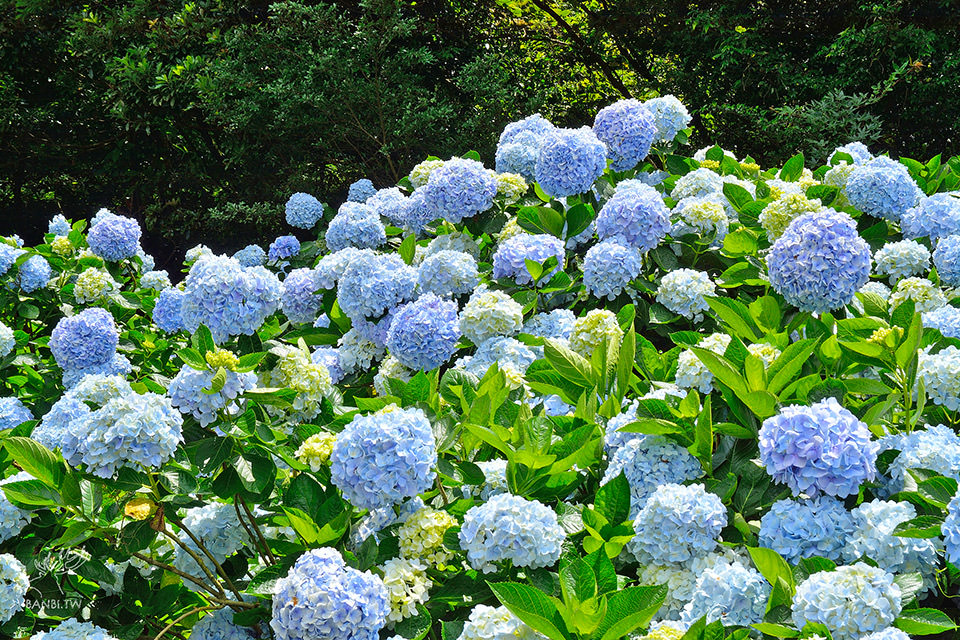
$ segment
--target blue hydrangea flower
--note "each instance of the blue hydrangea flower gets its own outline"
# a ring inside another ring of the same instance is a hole
[[[417,283],[417,271],[404,263],[397,254],[378,255],[368,250],[353,257],[344,271],[339,281],[338,296],[339,303],[345,314],[356,322],[365,318],[378,318],[389,310],[414,297]]]
[[[867,214],[899,223],[902,216],[920,200],[922,193],[905,166],[886,157],[878,157],[863,165],[856,167],[846,182],[846,195],[852,206]]]
[[[602,486],[623,472],[630,486],[631,500],[631,517],[635,517],[649,496],[655,492],[659,486],[670,483],[679,484],[701,477],[704,473],[700,462],[685,448],[663,436],[635,434],[625,434],[634,436],[617,448],[601,482]]]
[[[90,622],[81,622],[74,618],[70,618],[63,621],[58,625],[49,631],[45,632],[42,631],[31,636],[30,640],[116,640],[116,638],[108,633],[108,631]]]
[[[503,291],[489,290],[482,284],[472,295],[461,311],[460,316],[460,327],[463,335],[477,346],[493,336],[512,336],[519,331],[523,323],[523,307]]]
[[[642,269],[642,255],[639,249],[623,245],[616,239],[608,239],[587,250],[583,264],[583,282],[588,292],[601,300],[606,299],[613,300],[626,288],[630,281],[638,277]]]
[[[52,269],[46,259],[39,255],[33,255],[20,265],[18,276],[18,283],[22,291],[28,294],[47,286],[53,275]]]
[[[817,622],[826,626],[835,640],[860,640],[863,635],[889,627],[902,609],[900,588],[894,581],[894,576],[883,569],[872,567],[864,563],[858,563],[854,565],[838,567],[835,571],[822,571],[813,574],[797,586],[793,599],[792,620],[797,629],[801,629],[809,622]]]
[[[64,369],[62,379],[63,386],[68,389],[72,388],[82,380],[85,376],[92,375],[97,375],[112,376],[117,375],[122,377],[128,375],[132,370],[132,366],[129,360],[124,356],[120,354],[116,354],[106,363],[78,369]]]
[[[625,99],[612,104],[600,110],[596,115],[593,130],[599,140],[606,144],[608,149],[608,158],[612,161],[611,168],[615,171],[625,171],[633,168],[648,155],[657,130],[653,117],[648,109],[636,99]]]
[[[643,104],[651,114],[656,129],[655,142],[671,142],[681,130],[686,129],[691,120],[691,116],[684,105],[673,94],[647,100]]]
[[[278,237],[269,245],[268,256],[271,261],[276,261],[288,259],[298,254],[300,250],[300,242],[294,235],[287,235]]]
[[[786,499],[775,502],[767,513],[761,518],[758,539],[760,546],[774,550],[792,564],[798,563],[801,559],[817,556],[839,562],[844,543],[853,530],[853,519],[840,501],[830,496],[821,495],[816,498],[801,500]]]
[[[285,206],[285,217],[288,224],[294,227],[304,229],[312,229],[323,216],[324,210],[322,203],[315,197],[306,193],[298,192],[291,195]]]
[[[321,289],[332,289],[336,287],[338,281],[352,260],[358,256],[367,254],[369,251],[348,247],[348,248],[323,256],[316,265],[315,270],[318,280],[318,284]]]
[[[155,305],[152,312],[152,318],[155,324],[163,331],[169,333],[173,333],[184,329],[183,317],[181,312],[182,304],[185,295],[182,290],[174,288],[167,288],[160,292],[156,299]]]
[[[254,637],[248,628],[237,625],[233,622],[234,612],[229,607],[225,607],[203,617],[199,622],[195,624],[190,633],[191,640],[253,640]]]
[[[247,540],[244,528],[239,523],[236,509],[233,504],[212,503],[188,509],[183,519],[184,524],[221,565],[228,557],[235,554],[245,546]],[[194,575],[203,576],[204,572],[195,559],[178,544],[174,552],[173,566],[181,571]],[[215,566],[192,538],[182,531],[178,537],[182,544],[194,552],[211,572],[216,573]],[[184,579],[184,586],[197,591],[198,585]]]
[[[497,183],[494,172],[487,169],[479,162],[465,158],[452,158],[430,174],[429,180],[423,190],[424,206],[431,211],[434,219],[440,217],[455,224],[486,210],[492,206],[497,192]]]
[[[267,253],[259,245],[251,244],[233,254],[233,257],[241,266],[246,267],[260,266],[265,264],[267,259]]]
[[[570,309],[557,309],[552,311],[539,313],[530,318],[523,326],[521,332],[529,335],[547,338],[569,340],[573,330],[576,317]]]
[[[618,189],[602,208],[596,219],[597,236],[601,240],[620,238],[627,244],[644,252],[654,249],[665,238],[671,227],[669,210],[664,203],[660,194],[653,188],[643,184],[627,189]]]
[[[860,640],[911,640],[911,637],[903,631],[895,627],[889,627],[887,628],[861,637]]]
[[[579,129],[558,129],[544,140],[539,152],[536,165],[536,181],[546,194],[556,197],[563,197],[584,193],[590,190],[595,180],[602,175],[606,167],[607,147],[588,126]]]
[[[455,366],[481,378],[485,375],[492,365],[496,363],[502,371],[508,369],[522,375],[537,357],[533,349],[515,339],[502,336],[495,336],[481,342],[473,356],[467,356],[458,360]]]
[[[48,228],[48,233],[57,236],[68,236],[72,230],[72,227],[65,217],[61,214],[57,214],[49,221]]]
[[[900,222],[904,237],[916,239],[927,237],[933,242],[951,235],[960,235],[960,197],[957,197],[956,192],[950,193],[937,193],[927,197],[922,197],[918,204],[905,212]]]
[[[501,134],[499,140],[500,145],[513,142],[525,133],[529,133],[539,137],[548,135],[556,131],[556,127],[550,122],[538,113],[536,113],[521,120],[507,124]]]
[[[619,448],[623,446],[628,442],[641,436],[641,434],[622,431],[619,430],[628,424],[637,421],[637,413],[639,406],[638,401],[634,400],[622,408],[621,412],[608,420],[605,426],[604,447],[611,461],[615,456]]]
[[[944,543],[946,560],[951,563],[956,565],[960,565],[960,493],[952,498],[947,507],[947,515],[941,527]]]
[[[865,145],[858,141],[854,141],[836,148],[827,161],[827,165],[833,165],[834,156],[838,153],[844,153],[850,155],[853,160],[853,164],[857,166],[864,165],[874,158]]]
[[[479,604],[471,610],[468,620],[464,623],[462,632],[456,640],[541,640],[545,637],[528,626],[515,616],[505,606],[495,607]]]
[[[456,350],[456,346],[461,334],[459,323],[457,303],[450,301],[446,301],[433,294],[428,293],[399,309],[393,317],[386,338],[386,345],[390,353],[404,366],[414,370],[430,371],[447,362]]]
[[[691,601],[686,604],[681,615],[681,621],[685,624],[692,624],[705,615],[707,623],[719,621],[725,626],[747,626],[763,621],[767,603],[771,590],[770,585],[758,571],[748,568],[737,562],[727,564],[719,563],[705,570],[698,578],[693,592]]]
[[[869,246],[857,233],[856,224],[849,215],[827,208],[803,215],[795,219],[771,248],[766,260],[772,287],[785,298],[787,302],[803,310],[819,313],[836,309],[851,303],[857,291],[869,280],[871,258]]]
[[[365,204],[373,209],[378,215],[387,219],[395,226],[403,226],[406,222],[409,198],[401,192],[399,188],[392,187],[379,190],[372,196],[366,200]]]
[[[461,548],[465,551],[470,564],[474,569],[487,573],[495,571],[498,564],[508,560],[516,567],[538,568],[551,566],[559,559],[565,535],[563,528],[559,525],[556,513],[546,505],[507,493],[502,493],[493,496],[485,503],[472,507],[466,512],[459,536]]]
[[[348,190],[347,201],[360,203],[364,203],[377,192],[371,180],[365,178],[355,181],[350,185]]]
[[[113,215],[93,224],[87,236],[87,241],[92,252],[106,261],[117,261],[132,257],[136,254],[142,232],[137,220],[123,216]]]
[[[923,381],[928,399],[952,411],[960,410],[960,350],[951,345],[935,354],[930,353],[929,347],[919,353],[918,361],[917,378]]]
[[[6,274],[14,264],[18,258],[26,253],[24,250],[12,246],[4,242],[0,241],[0,275]]]
[[[142,246],[138,243],[137,250],[135,255],[140,259],[141,265],[141,272],[146,272],[153,271],[155,267],[155,260],[152,255],[148,254],[143,250]]]
[[[671,562],[682,562],[706,555],[716,548],[720,532],[727,523],[727,512],[719,497],[706,491],[703,484],[685,486],[671,483],[659,486],[647,499],[634,520],[635,536],[628,543],[628,549],[642,562],[666,563]]]
[[[944,306],[932,311],[930,311],[922,314],[923,326],[937,329],[944,337],[960,338],[960,309],[949,306]]]
[[[787,484],[795,496],[804,493],[813,497],[822,493],[841,498],[857,493],[861,482],[874,480],[879,445],[872,440],[868,427],[831,397],[810,406],[786,406],[775,416],[765,419],[759,433],[760,459],[775,481]]]
[[[539,153],[546,136],[538,135],[531,131],[521,131],[508,142],[501,142],[498,146],[495,158],[497,173],[512,173],[522,175],[529,183],[535,180],[536,164]]]
[[[333,347],[318,347],[311,353],[311,360],[316,364],[321,364],[325,366],[330,374],[332,383],[337,385],[344,376],[344,372],[340,365],[340,360],[338,350]]]
[[[316,294],[320,288],[318,282],[316,271],[308,268],[300,268],[290,272],[282,283],[281,309],[291,323],[312,323],[321,311],[322,297]]]
[[[304,553],[285,577],[277,581],[273,598],[273,615],[270,625],[277,640],[301,640],[307,638],[322,638],[326,640],[377,640],[379,632],[385,625],[391,607],[388,592],[380,578],[369,572],[361,572],[346,565],[338,551],[331,548],[320,548]]]
[[[418,268],[418,283],[421,291],[425,293],[433,293],[439,296],[457,296],[472,292],[476,287],[479,281],[479,275],[476,261],[473,256],[465,252],[450,250],[441,250],[425,258]]]
[[[349,247],[364,248],[375,248],[383,244],[386,240],[385,228],[375,210],[370,206],[354,202],[345,202],[339,209],[337,214],[330,223],[326,232],[325,240],[329,249],[335,252]]]
[[[12,554],[0,554],[0,623],[4,623],[10,620],[17,612],[22,610],[26,603],[24,597],[30,587],[29,577],[23,564]]]
[[[252,335],[278,307],[280,303],[282,287],[276,276],[262,267],[243,268],[235,259],[224,256],[204,256],[194,263],[184,281],[184,295],[181,305],[182,326],[193,333],[201,323],[209,328],[214,340],[219,343],[239,334]]]
[[[375,344],[379,348],[384,348],[386,344],[387,335],[391,325],[393,318],[396,313],[398,308],[392,308],[387,311],[385,315],[379,319],[375,320],[368,320],[365,318],[360,318],[352,322],[353,328],[361,338]]]
[[[941,284],[950,287],[960,287],[960,235],[951,235],[943,238],[939,241],[933,255],[933,259]]]
[[[166,270],[152,270],[144,273],[140,279],[140,287],[146,289],[152,289],[160,291],[171,286],[169,274]]]
[[[662,279],[657,291],[656,300],[674,313],[696,321],[700,321],[703,312],[710,309],[705,297],[716,295],[716,287],[707,273],[690,269],[677,269],[666,274]]]
[[[431,423],[420,409],[399,409],[394,404],[376,413],[365,416],[356,416],[338,436],[331,455],[331,480],[352,504],[361,508],[372,509],[402,502],[406,498],[413,497],[429,489],[434,482],[437,453]]]
[[[173,406],[185,415],[191,415],[204,427],[215,421],[219,411],[225,410],[229,413],[234,413],[239,409],[235,401],[239,395],[257,386],[257,375],[253,372],[242,372],[226,371],[226,380],[221,390],[212,394],[203,392],[211,390],[215,372],[208,370],[203,371],[184,365],[171,381],[167,392]]]
[[[934,575],[938,566],[937,545],[934,540],[899,536],[893,533],[898,525],[917,516],[915,506],[907,502],[898,502],[876,500],[862,504],[851,511],[854,526],[843,549],[843,557],[849,564],[866,556],[888,571],[895,574],[919,572],[924,580],[925,591],[936,586]]]
[[[924,246],[913,240],[905,240],[897,242],[889,242],[876,252],[874,256],[877,274],[888,274],[891,285],[904,278],[920,274],[924,274],[929,270],[930,262],[930,252]],[[957,247],[960,249],[960,242]]]
[[[10,502],[5,493],[0,489],[0,542],[4,542],[20,534],[30,521],[32,513],[28,510],[21,509]],[[26,472],[20,472],[0,481],[0,486],[8,483],[32,480],[32,476]]]
[[[417,189],[410,197],[405,200],[403,209],[401,213],[402,217],[401,227],[415,234],[419,235],[429,223],[441,218],[440,212],[435,209],[426,202],[426,189]]]
[[[523,233],[511,237],[500,244],[493,257],[493,277],[498,279],[503,278],[513,279],[519,286],[533,283],[533,279],[526,265],[526,260],[542,263],[550,257],[555,257],[557,261],[557,266],[547,273],[543,274],[537,286],[544,286],[555,273],[565,265],[565,250],[564,243],[554,236],[546,234],[535,235]]]
[[[0,430],[11,429],[27,421],[35,419],[30,411],[22,402],[19,398],[13,397],[0,397]]]
[[[723,179],[714,171],[704,168],[699,168],[682,176],[677,180],[671,193],[672,199],[679,200],[696,197],[704,197],[716,193],[722,193],[723,185]]]
[[[107,363],[114,357],[119,340],[119,335],[112,315],[104,309],[98,307],[86,309],[73,316],[62,318],[52,331],[49,346],[58,365],[63,369],[82,369]]]
[[[886,495],[906,490],[917,491],[916,481],[908,471],[910,469],[921,469],[933,471],[942,475],[960,480],[960,438],[954,430],[944,425],[936,425],[901,435],[887,436],[880,441],[881,448],[899,450],[899,454],[888,466],[887,473],[889,480],[885,485]]]

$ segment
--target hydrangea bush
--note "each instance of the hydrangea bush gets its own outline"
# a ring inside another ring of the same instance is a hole
[[[896,639],[956,633],[960,556],[960,299],[960,159],[895,160],[854,142],[835,149],[827,166],[807,166],[799,154],[775,169],[716,146],[688,152],[690,113],[677,98],[665,97],[615,102],[579,128],[559,128],[537,114],[505,126],[495,157],[426,158],[394,186],[359,179],[333,208],[304,192],[289,195],[284,236],[219,254],[201,245],[186,251],[183,270],[155,271],[136,218],[101,210],[87,220],[57,216],[36,243],[0,239],[0,638],[434,640],[680,640],[768,638]]]

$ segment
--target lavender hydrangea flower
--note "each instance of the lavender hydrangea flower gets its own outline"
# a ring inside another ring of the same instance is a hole
[[[765,419],[759,433],[760,459],[775,481],[787,484],[795,496],[804,493],[813,497],[822,493],[841,498],[858,492],[860,484],[874,479],[879,445],[872,440],[868,427],[831,397],[810,406],[786,406],[775,416]]]
[[[114,355],[119,341],[119,335],[112,314],[101,308],[88,308],[73,316],[62,318],[53,330],[50,337],[49,346],[56,362],[63,369],[81,369],[104,364],[110,361]]]
[[[235,624],[233,620],[234,615],[232,609],[225,607],[205,616],[191,628],[190,636],[191,640],[253,640],[254,637],[249,629]]]
[[[461,334],[459,326],[458,310],[455,302],[443,300],[436,295],[428,293],[399,309],[393,318],[386,337],[386,345],[391,355],[406,367],[416,370],[430,371],[447,362],[456,350],[456,346]]]
[[[117,261],[132,257],[136,254],[142,231],[136,220],[124,216],[112,215],[93,224],[87,236],[87,241],[92,252],[106,261]]]
[[[167,288],[160,292],[156,300],[152,313],[152,317],[155,324],[163,331],[168,333],[172,333],[185,329],[181,312],[183,300],[185,295],[182,290],[174,288]]]
[[[669,212],[660,194],[654,188],[641,184],[626,190],[618,189],[602,208],[596,219],[597,236],[601,240],[621,238],[623,242],[644,252],[655,249],[665,237],[671,228]]]
[[[387,240],[385,230],[375,210],[370,206],[354,202],[345,202],[339,209],[337,214],[330,223],[326,232],[325,240],[330,250],[337,251],[350,247],[373,249],[381,245]]]
[[[320,289],[316,271],[308,268],[300,268],[290,272],[282,283],[281,304],[281,309],[291,323],[312,323],[321,311],[322,297],[315,294]]]
[[[922,195],[921,191],[905,166],[886,157],[879,157],[854,169],[846,183],[846,195],[852,206],[870,215],[898,222],[907,210],[916,205]]]
[[[406,498],[413,497],[429,489],[435,477],[434,467],[438,458],[432,428],[425,414],[420,409],[400,409],[392,405],[374,414],[355,417],[344,429],[338,437],[331,455],[331,480],[351,503],[360,508],[372,509],[401,502]]]
[[[678,133],[689,125],[691,117],[685,106],[674,95],[667,95],[645,101],[643,105],[651,113],[656,130],[655,142],[672,142]]]
[[[794,220],[771,248],[767,258],[770,282],[774,289],[791,304],[803,310],[819,313],[836,309],[850,303],[857,292],[869,279],[871,259],[869,245],[857,234],[855,221],[846,214],[825,208],[815,212],[803,215]]]
[[[466,512],[459,536],[461,546],[466,552],[468,561],[474,569],[487,573],[495,571],[498,564],[508,560],[516,567],[538,568],[551,566],[559,559],[565,535],[563,528],[559,525],[556,513],[546,505],[507,493],[502,493],[493,496],[485,503],[472,507]]]
[[[30,411],[19,398],[13,397],[0,397],[0,430],[4,430],[11,429],[27,421],[35,419]]]
[[[613,300],[626,288],[630,281],[638,277],[642,269],[642,255],[639,249],[621,244],[618,238],[605,240],[591,248],[586,253],[583,264],[583,282],[588,292],[601,300],[606,299]]]
[[[716,548],[720,532],[727,523],[727,512],[719,497],[706,491],[703,484],[685,486],[671,483],[659,486],[647,499],[635,518],[634,527],[636,534],[626,546],[642,562],[651,561],[655,563],[682,562],[706,555]]]
[[[329,640],[376,640],[381,629],[385,626],[390,607],[388,591],[381,579],[370,572],[361,572],[345,564],[340,553],[331,547],[309,550],[301,556],[285,577],[277,581],[273,598],[273,615],[270,625],[277,640],[301,640],[305,638],[323,638]]]
[[[498,279],[503,278],[513,279],[518,285],[525,285],[533,283],[533,279],[526,265],[526,260],[541,263],[551,257],[555,257],[557,261],[557,266],[541,276],[537,286],[544,286],[555,273],[565,265],[565,247],[561,240],[551,235],[543,234],[534,235],[528,234],[518,234],[501,243],[493,257],[493,277]]]
[[[39,255],[33,255],[20,265],[17,279],[21,291],[28,294],[47,286],[53,275],[52,269],[47,260],[43,257]]]
[[[286,260],[298,254],[301,248],[299,240],[293,235],[278,236],[269,246],[268,254],[269,260],[274,261]]]
[[[285,216],[287,223],[294,227],[304,229],[312,229],[323,216],[324,212],[322,203],[313,196],[306,193],[298,192],[291,195],[285,206]]]
[[[347,201],[360,203],[364,203],[377,192],[371,180],[365,178],[355,181],[350,185],[348,190]]]
[[[366,318],[378,318],[389,310],[414,297],[417,283],[417,271],[409,266],[396,254],[378,255],[369,250],[356,255],[344,270],[339,282],[338,297],[339,303],[345,314],[356,322]]]
[[[216,420],[218,412],[222,410],[232,413],[237,410],[236,398],[241,394],[257,386],[257,375],[253,372],[238,372],[225,370],[226,380],[222,388],[216,393],[204,393],[212,388],[215,372],[210,370],[197,370],[185,364],[171,381],[167,392],[173,406],[185,415],[192,415],[204,428]]]
[[[926,237],[933,242],[950,235],[960,235],[960,198],[957,191],[946,193],[937,193],[930,196],[921,198],[918,204],[906,211],[901,220],[901,228],[905,237],[915,239]]]
[[[476,261],[470,254],[461,251],[441,250],[425,258],[418,268],[418,283],[421,291],[425,293],[433,293],[439,296],[457,296],[472,292],[476,287],[479,281],[479,274]]]
[[[260,266],[265,264],[267,260],[267,253],[259,245],[251,244],[233,254],[233,257],[241,266],[246,267]]]
[[[4,242],[0,241],[0,275],[6,274],[14,264],[18,258],[26,253],[24,250],[14,247]]]
[[[607,148],[587,126],[579,129],[558,129],[546,138],[540,149],[536,165],[536,181],[546,194],[556,197],[570,196],[589,191],[596,179],[602,175],[606,167]]]
[[[600,110],[596,115],[593,131],[600,140],[607,145],[609,158],[612,162],[611,168],[615,171],[625,171],[633,168],[648,155],[655,136],[658,132],[652,114],[642,103],[635,99],[625,99],[614,103]]]
[[[817,556],[840,562],[844,542],[854,529],[853,519],[840,501],[830,496],[821,495],[816,498],[801,500],[786,499],[775,502],[767,513],[761,518],[758,539],[760,545],[774,550],[792,564],[798,563],[801,559]]]
[[[624,433],[629,436],[634,436],[617,448],[601,481],[602,486],[623,472],[630,486],[631,502],[631,517],[635,517],[645,503],[646,499],[662,485],[671,483],[678,484],[701,477],[704,473],[700,462],[685,448],[663,436]]]
[[[939,241],[933,255],[933,260],[941,284],[950,287],[960,287],[960,235],[951,235],[943,238]]]
[[[763,621],[767,603],[771,590],[770,585],[758,571],[748,568],[737,562],[727,564],[719,563],[703,572],[698,578],[690,601],[686,605],[681,615],[681,621],[686,624],[692,624],[705,615],[707,622],[719,621],[725,626],[747,626]]]
[[[373,209],[377,215],[386,218],[395,226],[403,226],[406,221],[406,211],[408,199],[398,188],[392,187],[378,190],[375,194],[369,197],[364,204]]]
[[[318,347],[311,353],[311,360],[316,364],[321,364],[326,367],[331,377],[331,382],[337,385],[344,376],[344,372],[340,365],[340,360],[338,350],[332,347]]]
[[[68,236],[72,230],[72,227],[65,217],[61,214],[57,214],[48,222],[48,229],[47,233],[57,236]]]
[[[795,626],[801,630],[808,622],[817,622],[826,626],[835,640],[859,640],[863,635],[889,627],[901,611],[901,590],[890,573],[863,563],[840,567],[833,571],[816,572],[799,584],[793,597],[792,619]]]
[[[433,212],[433,218],[441,217],[454,224],[458,223],[490,208],[493,204],[497,191],[497,182],[494,173],[475,160],[464,158],[453,158],[441,167],[432,172],[423,190],[424,206]]]

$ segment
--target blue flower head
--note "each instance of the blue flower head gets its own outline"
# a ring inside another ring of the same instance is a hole
[[[960,493],[952,498],[947,507],[947,515],[941,527],[944,543],[945,555],[948,562],[956,565],[960,565]]]
[[[249,629],[233,623],[234,613],[228,606],[207,615],[194,625],[190,633],[191,640],[253,640],[254,637]]]
[[[520,332],[539,337],[568,340],[572,334],[576,317],[570,309],[557,309],[552,311],[539,313],[530,318],[523,326]]]
[[[6,274],[14,264],[19,257],[26,253],[24,250],[12,246],[4,242],[0,241],[0,275]]]
[[[364,178],[356,181],[350,185],[348,190],[347,201],[361,203],[365,203],[371,196],[378,193],[371,180]]]
[[[341,491],[346,499],[359,508],[371,509],[396,504],[426,491],[433,485],[437,453],[431,423],[420,409],[400,409],[392,405],[374,414],[355,417],[338,436],[331,455],[331,480]]]
[[[879,157],[856,168],[848,178],[845,191],[848,199],[852,206],[867,214],[895,222],[900,221],[901,217],[920,200],[922,193],[905,166],[885,157]]]
[[[881,449],[893,449],[900,452],[889,465],[886,474],[889,478],[882,493],[888,495],[906,490],[917,491],[916,479],[909,473],[909,469],[934,471],[944,476],[960,480],[960,438],[954,430],[944,425],[934,425],[922,430],[917,430],[905,435],[886,436],[880,440]]]
[[[48,233],[57,236],[67,236],[72,231],[72,227],[65,217],[61,214],[57,214],[49,221],[48,228]]]
[[[775,502],[767,513],[761,518],[758,539],[760,546],[774,550],[792,564],[796,564],[802,559],[817,556],[840,562],[844,542],[853,530],[853,519],[840,501],[830,496],[822,495],[816,498],[801,500],[786,499]]]
[[[77,385],[83,378],[89,375],[118,376],[122,377],[127,375],[132,371],[132,366],[129,360],[124,356],[120,354],[115,354],[112,358],[105,363],[79,369],[64,369],[62,378],[62,382],[65,388],[70,389]]]
[[[583,264],[583,282],[588,292],[601,300],[606,299],[613,300],[626,288],[630,281],[638,277],[642,269],[642,255],[639,249],[621,243],[619,238],[605,240],[590,248],[586,253]]]
[[[216,393],[204,393],[211,390],[215,372],[210,370],[199,371],[185,364],[171,381],[167,393],[171,400],[173,406],[185,415],[191,415],[204,427],[214,422],[222,409],[231,414],[238,408],[235,401],[239,395],[257,386],[257,375],[253,372],[245,372],[225,371],[226,379],[222,388]]]
[[[439,296],[456,296],[470,293],[475,289],[479,281],[479,275],[476,261],[473,256],[465,252],[452,250],[441,250],[425,258],[418,270],[418,281],[421,292],[433,293]]]
[[[459,323],[457,303],[450,301],[446,301],[433,294],[429,293],[400,308],[393,317],[386,338],[386,345],[389,351],[401,364],[410,369],[428,371],[435,369],[448,361],[456,350],[456,346],[461,334]]]
[[[259,245],[251,244],[238,251],[232,256],[241,266],[245,267],[260,266],[266,263],[267,257],[266,252]]]
[[[119,340],[119,335],[113,316],[104,309],[98,307],[86,309],[73,316],[62,318],[52,331],[49,346],[58,365],[63,369],[82,369],[107,363],[114,357]]]
[[[30,293],[47,286],[53,275],[52,269],[47,261],[43,256],[37,255],[33,255],[19,266],[18,281],[21,290],[25,293]]]
[[[282,283],[281,309],[291,323],[312,323],[321,311],[322,297],[316,293],[320,289],[315,269],[299,268],[290,272]]]
[[[691,121],[691,117],[685,106],[674,95],[668,95],[648,100],[642,104],[651,114],[656,129],[655,142],[671,142],[679,132],[687,127]]]
[[[717,547],[720,532],[727,523],[727,511],[719,497],[706,491],[703,484],[686,485],[672,484],[662,484],[649,496],[636,516],[634,523],[635,536],[628,543],[628,549],[643,563],[650,561],[660,564],[671,562],[682,562],[707,555]]]
[[[522,131],[508,142],[499,144],[496,153],[495,160],[497,173],[512,173],[522,175],[526,181],[535,181],[536,164],[540,149],[546,137],[545,135],[538,135],[530,131]]]
[[[621,238],[623,242],[644,252],[654,249],[665,238],[671,227],[669,210],[664,203],[660,193],[653,188],[644,184],[638,184],[631,188],[623,190],[618,189],[602,208],[596,219],[597,236],[601,240]]]
[[[380,578],[369,572],[361,572],[345,564],[339,552],[332,547],[309,550],[301,556],[285,577],[277,581],[273,598],[273,615],[270,625],[277,640],[301,640],[307,638],[323,638],[327,640],[377,640],[379,632],[385,625],[390,609],[389,593]]]
[[[857,233],[855,223],[849,215],[827,208],[797,217],[770,249],[767,259],[770,281],[775,291],[783,295],[787,302],[803,310],[819,313],[836,309],[850,303],[859,289],[868,281],[871,269],[871,258],[869,246]]]
[[[865,145],[858,141],[854,141],[836,148],[828,159],[827,164],[832,166],[834,157],[838,153],[844,153],[850,155],[853,160],[854,165],[859,166],[867,163],[874,158]]]
[[[136,254],[141,234],[141,228],[136,220],[124,216],[112,215],[93,224],[87,236],[87,241],[92,252],[106,261],[117,261],[132,257]]]
[[[721,562],[703,571],[697,579],[691,600],[685,605],[681,615],[681,621],[689,626],[705,615],[708,623],[719,621],[725,626],[747,626],[763,621],[767,603],[771,590],[770,585],[758,571],[748,568],[737,562],[726,564]]]
[[[503,278],[513,279],[518,285],[532,284],[533,279],[526,265],[526,260],[541,263],[554,256],[557,260],[557,265],[549,272],[543,275],[538,283],[540,287],[547,283],[553,275],[565,265],[565,250],[564,243],[554,236],[546,234],[533,235],[524,233],[520,233],[509,238],[501,243],[493,257],[493,277],[498,279]]]
[[[579,129],[558,129],[546,139],[540,149],[536,165],[536,180],[546,194],[556,197],[563,197],[584,193],[590,190],[595,180],[602,175],[606,167],[607,150],[605,144],[599,140],[593,131],[586,126]]]
[[[925,327],[937,328],[944,337],[960,338],[960,309],[948,305],[939,308],[933,311],[922,313],[923,325]]]
[[[174,288],[168,288],[161,291],[157,297],[152,313],[152,317],[156,325],[163,331],[169,333],[173,333],[184,329],[183,317],[181,312],[183,299],[185,295],[182,290]]]
[[[75,618],[71,618],[65,620],[49,631],[45,632],[42,631],[31,636],[31,640],[117,640],[108,631],[90,622],[83,622],[79,621]]]
[[[630,486],[631,498],[631,517],[635,517],[648,498],[652,494],[662,485],[671,483],[678,484],[701,477],[704,473],[700,462],[685,448],[663,436],[634,434],[627,433],[631,438],[622,446],[618,447],[612,457],[601,484],[605,484],[623,472]]]
[[[489,498],[487,502],[470,508],[464,516],[464,521],[459,534],[461,548],[465,551],[470,564],[474,569],[488,573],[495,571],[498,564],[509,560],[516,567],[538,568],[551,566],[559,559],[565,535],[563,528],[559,525],[556,513],[546,505],[507,493],[500,493]]]
[[[759,433],[759,448],[761,461],[775,481],[787,484],[795,496],[804,493],[813,497],[822,493],[841,498],[857,493],[860,485],[865,481],[872,481],[876,473],[876,460],[880,445],[871,440],[869,428],[831,397],[810,406],[786,406],[776,415],[765,420]]]
[[[607,145],[609,158],[612,162],[611,168],[615,171],[626,171],[633,168],[648,155],[657,130],[653,117],[648,109],[636,99],[626,99],[619,101],[600,110],[595,119],[593,130],[599,140]]]
[[[363,248],[376,248],[386,241],[385,229],[374,209],[367,205],[354,202],[345,202],[339,209],[337,214],[331,221],[326,232],[325,240],[329,249],[335,252],[348,247]]]
[[[809,621],[826,625],[834,640],[861,640],[863,635],[889,627],[901,611],[901,589],[895,582],[892,574],[880,568],[872,567],[862,562],[848,566],[842,566],[833,571],[823,571],[812,574],[797,586],[792,605],[792,620],[797,629],[802,629]]]
[[[939,241],[933,255],[933,259],[941,284],[950,287],[960,287],[960,235],[949,235]]]
[[[323,216],[324,212],[322,203],[313,196],[306,193],[299,192],[291,195],[285,206],[285,215],[287,223],[294,227],[304,229],[312,229]]]
[[[370,207],[375,211],[377,215],[387,219],[395,226],[402,226],[405,222],[405,215],[408,198],[401,192],[399,188],[393,187],[379,190],[363,203]]]
[[[19,398],[13,397],[0,397],[0,430],[4,430],[11,429],[27,421],[35,419],[30,411]]]
[[[424,206],[432,212],[433,219],[441,217],[449,222],[456,224],[490,208],[493,204],[497,191],[497,183],[494,172],[487,169],[479,162],[465,158],[453,158],[431,173],[423,192]]]
[[[396,254],[379,255],[367,250],[351,259],[339,281],[338,296],[339,303],[345,314],[355,322],[367,318],[378,318],[389,310],[414,297],[417,283],[417,271],[409,266]]]
[[[291,235],[277,237],[269,246],[268,256],[271,261],[276,261],[288,259],[298,254],[300,250],[300,242],[295,236]]]
[[[955,193],[937,193],[930,196],[921,198],[918,204],[907,210],[900,221],[903,235],[908,238],[918,239],[925,237],[929,238],[932,242],[950,235],[960,235],[960,198]]]

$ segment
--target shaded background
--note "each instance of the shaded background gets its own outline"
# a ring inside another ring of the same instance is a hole
[[[30,243],[39,241],[52,214],[87,218],[102,206],[140,219],[146,229],[144,244],[161,266],[176,268],[185,249],[202,242],[220,251],[269,240],[283,230],[283,204],[292,191],[306,191],[336,206],[352,181],[367,176],[379,187],[391,185],[428,154],[446,157],[476,148],[490,167],[500,130],[509,122],[538,111],[559,125],[588,125],[599,108],[624,96],[678,95],[691,110],[697,131],[690,148],[716,143],[769,165],[800,151],[819,163],[833,147],[859,138],[876,150],[922,159],[958,153],[957,131],[960,126],[960,9],[954,1],[767,0],[698,2],[637,0],[331,0],[320,2],[93,0],[0,0],[0,234],[18,233]]]

